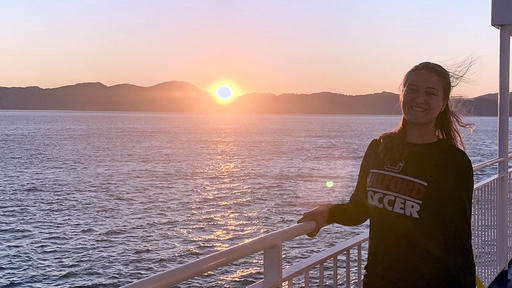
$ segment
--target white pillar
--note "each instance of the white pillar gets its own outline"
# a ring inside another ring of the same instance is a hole
[[[507,269],[508,257],[508,215],[507,210],[508,204],[508,154],[509,122],[509,85],[510,63],[510,38],[512,30],[512,25],[500,25],[500,38],[499,87],[498,104],[499,108],[498,115],[498,157],[507,159],[507,160],[499,162],[498,168],[499,182],[496,201],[497,213],[497,261],[500,269]]]

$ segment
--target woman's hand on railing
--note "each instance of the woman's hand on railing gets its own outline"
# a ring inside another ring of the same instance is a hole
[[[321,228],[329,224],[328,221],[329,209],[334,205],[332,204],[323,204],[319,206],[318,206],[314,209],[308,212],[304,213],[302,217],[296,222],[299,223],[310,221],[314,221],[316,224],[314,230],[309,233],[305,234],[310,237],[314,237],[317,235]]]

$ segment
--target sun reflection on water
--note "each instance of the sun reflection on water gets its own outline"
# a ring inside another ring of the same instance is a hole
[[[222,277],[223,280],[234,281],[238,281],[239,279],[248,278],[245,276],[251,275],[257,273],[259,273],[261,269],[256,267],[250,267],[252,268],[243,269],[239,269],[235,272],[226,276]]]

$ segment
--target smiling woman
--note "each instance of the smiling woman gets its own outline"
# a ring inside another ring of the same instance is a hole
[[[226,105],[234,101],[241,93],[240,89],[231,81],[218,81],[210,87],[209,91],[217,103],[221,104]]]
[[[473,254],[471,229],[473,188],[474,184],[472,164],[464,150],[463,139],[457,127],[470,127],[450,108],[449,101],[452,88],[464,77],[470,66],[466,67],[462,74],[450,72],[438,64],[423,61],[408,71],[403,78],[401,95],[402,118],[399,127],[372,140],[364,155],[355,189],[348,203],[324,204],[304,214],[298,222],[315,221],[316,228],[306,235],[314,237],[322,227],[334,223],[350,226],[360,225],[370,220],[370,230],[368,256],[363,283],[363,287],[475,287],[475,262]]]

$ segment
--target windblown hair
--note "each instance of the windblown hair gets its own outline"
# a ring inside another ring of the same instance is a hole
[[[452,89],[462,81],[472,65],[472,59],[468,63],[464,63],[454,68],[452,72],[447,71],[442,65],[429,62],[423,62],[415,66],[406,73],[401,84],[401,91],[400,100],[403,101],[403,94],[409,77],[413,72],[420,71],[426,71],[434,74],[442,81],[443,99],[447,102],[444,108],[438,115],[435,122],[435,133],[438,138],[447,140],[450,144],[465,150],[465,148],[462,137],[459,131],[458,127],[467,128],[473,127],[473,125],[463,122],[461,116],[450,109],[449,97]],[[395,165],[401,162],[405,157],[404,147],[407,122],[402,112],[402,118],[398,127],[392,131],[382,134],[379,138],[380,145],[379,152],[380,155],[388,164]]]

